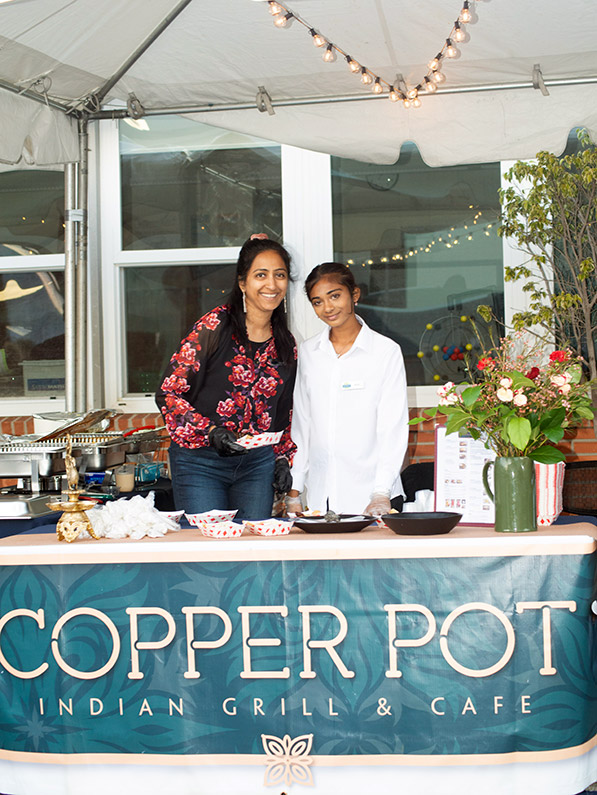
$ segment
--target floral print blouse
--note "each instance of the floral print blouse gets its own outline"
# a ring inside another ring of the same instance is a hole
[[[296,347],[292,364],[287,365],[279,361],[273,337],[262,343],[250,343],[246,348],[232,332],[228,306],[219,306],[199,319],[171,359],[156,395],[156,402],[165,419],[166,427],[173,442],[184,448],[197,448],[209,446],[208,433],[212,425],[228,427],[239,436],[282,431],[282,438],[273,447],[276,457],[283,456],[292,459],[295,448],[290,436],[293,390],[296,373]]]

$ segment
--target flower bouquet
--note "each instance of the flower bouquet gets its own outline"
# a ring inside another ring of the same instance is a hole
[[[438,388],[439,406],[426,412],[426,416],[414,418],[410,423],[414,424],[436,416],[438,412],[447,416],[446,433],[466,430],[475,440],[480,438],[498,455],[494,462],[486,462],[483,471],[483,482],[487,493],[495,504],[495,530],[499,532],[528,532],[537,530],[535,477],[535,463],[555,464],[564,460],[564,455],[556,446],[562,439],[566,430],[594,416],[590,395],[590,383],[583,381],[582,360],[568,350],[554,350],[548,356],[543,346],[538,343],[530,345],[524,331],[503,339],[498,345],[487,351],[478,359],[472,383],[459,385],[449,382]],[[494,494],[487,479],[490,466],[494,467]]]
[[[582,360],[568,350],[554,350],[547,356],[544,347],[537,343],[529,345],[522,331],[513,336],[503,338],[498,346],[484,352],[478,360],[472,383],[459,385],[449,382],[438,388],[439,405],[425,412],[425,416],[413,418],[409,424],[415,424],[434,417],[439,413],[447,416],[446,433],[452,433],[464,429],[475,439],[483,438],[487,446],[503,457],[527,457],[537,462],[549,464],[564,461],[564,455],[556,446],[562,439],[566,430],[594,417],[588,382],[583,382]]]

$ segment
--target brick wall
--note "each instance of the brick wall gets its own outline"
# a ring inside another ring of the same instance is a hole
[[[597,443],[592,422],[587,422],[586,424],[566,434],[565,440],[558,446],[566,456],[567,461],[590,460],[597,460]],[[417,426],[411,426],[408,450],[408,463],[415,463],[432,460],[434,456],[434,432],[435,420],[422,423]],[[420,416],[424,410],[411,408],[410,417]],[[440,418],[439,422],[445,422],[445,418]]]
[[[588,423],[571,432],[559,447],[565,454],[568,461],[585,460],[597,460],[597,443],[592,423]],[[415,426],[410,429],[407,463],[415,463],[432,460],[434,456],[434,421],[428,421]],[[150,426],[156,427],[164,424],[161,415],[157,413],[146,413],[144,414],[119,414],[111,422],[109,429],[123,431]],[[29,416],[0,418],[0,431],[5,434],[18,435],[33,433],[33,418]],[[422,409],[411,409],[411,417],[418,416],[422,413]]]

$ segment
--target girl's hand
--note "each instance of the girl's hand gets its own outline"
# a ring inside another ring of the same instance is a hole
[[[389,513],[391,509],[391,504],[388,496],[384,494],[375,493],[371,495],[370,502],[364,511],[364,515],[379,516]]]

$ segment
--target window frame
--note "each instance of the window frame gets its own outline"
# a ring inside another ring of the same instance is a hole
[[[99,125],[98,144],[99,166],[97,173],[99,216],[101,220],[99,246],[100,252],[103,337],[102,367],[104,403],[128,413],[152,413],[157,410],[152,396],[125,394],[124,272],[127,267],[220,263],[235,263],[240,247],[218,247],[206,248],[123,251],[121,241],[121,198],[118,124],[117,120],[102,120]],[[327,155],[281,144],[282,191],[282,218],[284,243],[292,254],[294,282],[289,291],[290,325],[299,343],[325,327],[313,312],[302,288],[305,277],[316,263],[333,259],[331,174],[331,158]],[[506,282],[503,287],[506,321],[527,304],[527,294],[522,292],[522,285]],[[432,385],[420,386],[408,386],[408,403],[410,407],[429,407],[437,404],[437,387]],[[522,260],[524,256],[510,240],[502,239],[503,267]],[[501,185],[504,186],[503,174],[515,161],[503,161],[500,165]]]

